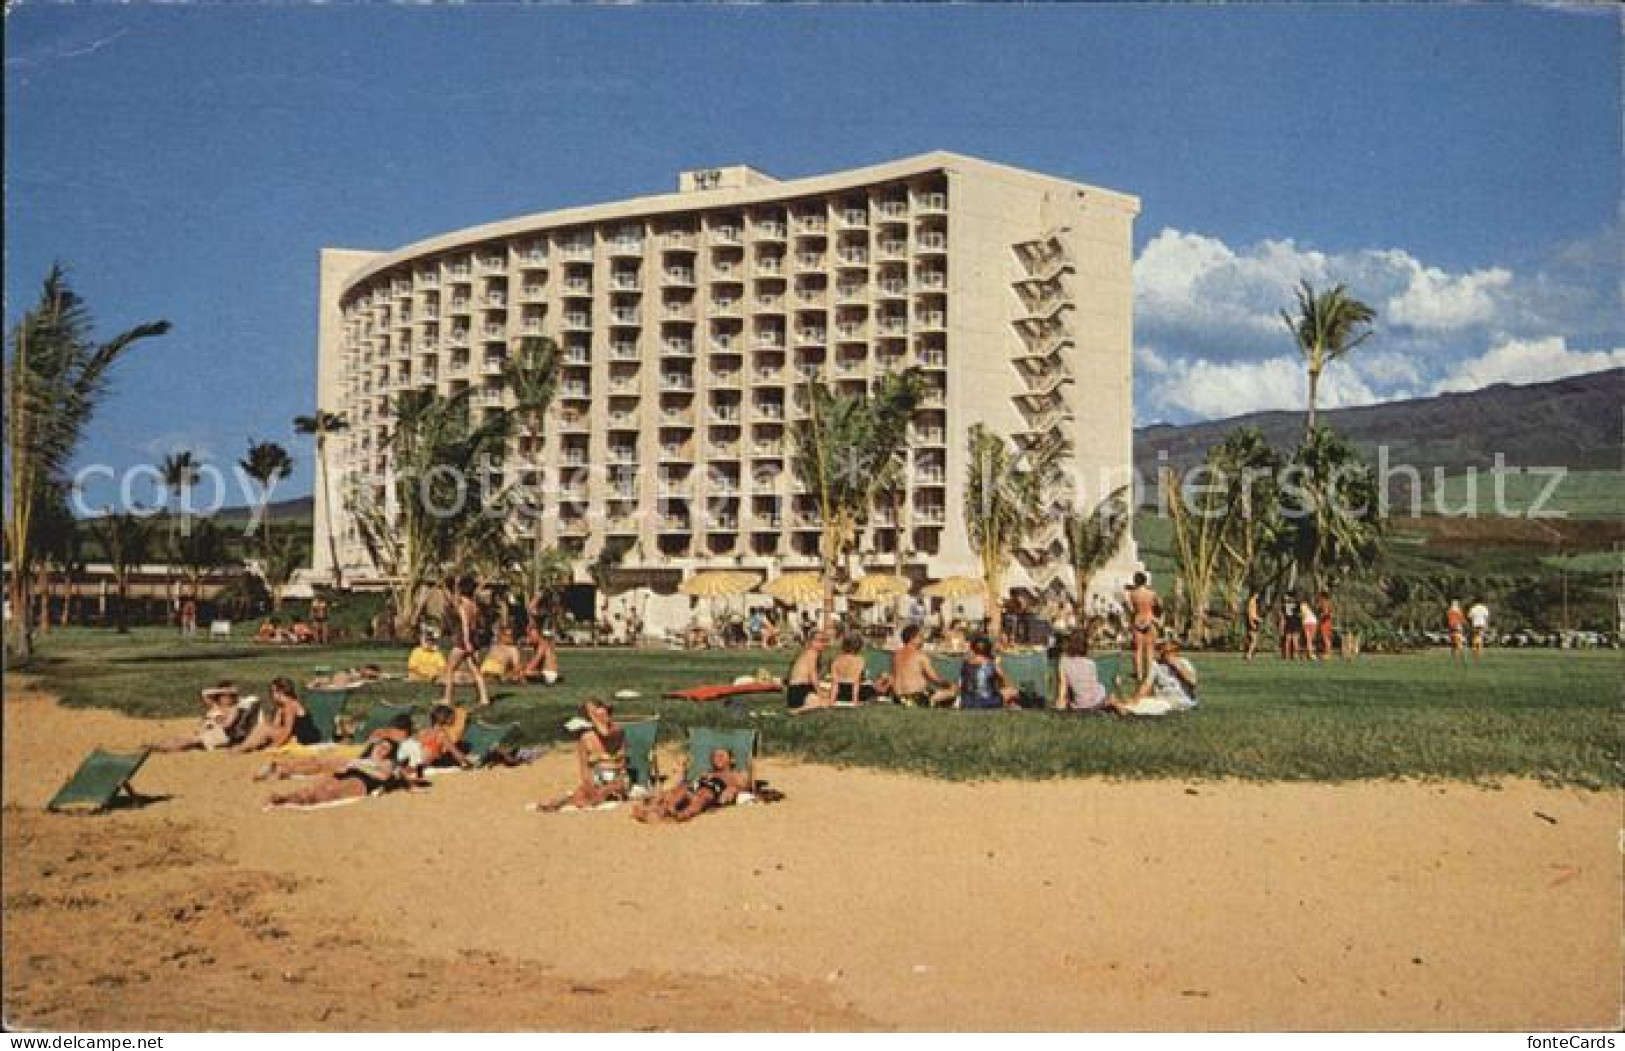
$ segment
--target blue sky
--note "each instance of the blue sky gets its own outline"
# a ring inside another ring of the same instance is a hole
[[[1127,191],[1143,198],[1136,234],[1138,418],[1184,420],[1301,404],[1301,382],[1276,315],[1299,278],[1343,281],[1380,311],[1379,334],[1325,390],[1333,405],[1541,378],[1625,364],[1625,310],[1621,303],[1619,14],[1601,6],[920,6],[432,8],[428,7],[32,6],[11,10],[6,38],[6,324],[26,308],[51,260],[66,260],[105,332],[160,316],[176,328],[128,359],[80,457],[121,467],[184,446],[228,464],[254,435],[294,446],[302,466],[278,495],[309,491],[309,448],[293,441],[290,418],[313,408],[316,258],[323,245],[385,249],[449,229],[517,214],[667,190],[681,168],[740,162],[793,178],[942,147]]]

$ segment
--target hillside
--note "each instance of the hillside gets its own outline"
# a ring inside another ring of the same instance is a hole
[[[1411,463],[1427,477],[1438,466],[1448,474],[1493,466],[1495,452],[1503,452],[1510,466],[1561,466],[1569,469],[1617,472],[1621,467],[1621,406],[1625,401],[1625,367],[1526,386],[1501,384],[1475,391],[1322,412],[1322,418],[1374,460],[1378,444],[1387,444],[1389,464]],[[1179,426],[1160,424],[1137,429],[1135,437],[1136,469],[1151,478],[1164,451],[1169,465],[1182,469],[1200,460],[1206,450],[1238,426],[1257,426],[1276,449],[1292,449],[1302,434],[1303,413],[1276,411]]]

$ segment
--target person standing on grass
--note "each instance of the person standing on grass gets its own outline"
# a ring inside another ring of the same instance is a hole
[[[1313,662],[1318,659],[1316,650],[1318,635],[1318,619],[1310,601],[1306,598],[1299,603],[1298,616],[1302,634],[1301,644],[1303,658]]]
[[[1452,658],[1461,658],[1464,662],[1466,657],[1463,645],[1464,637],[1465,617],[1461,608],[1459,600],[1452,599],[1446,613],[1446,622],[1449,636]]]
[[[311,599],[309,614],[314,634],[314,642],[324,645],[330,643],[330,637],[328,624],[329,612],[329,602],[324,598],[318,595]]]
[[[1145,682],[1150,677],[1155,657],[1157,639],[1158,621],[1161,614],[1161,605],[1157,593],[1150,587],[1147,575],[1142,571],[1134,574],[1132,583],[1125,591],[1126,604],[1130,617],[1130,627],[1133,639],[1133,654],[1137,681]]]
[[[472,577],[465,575],[456,581],[454,607],[455,625],[451,650],[446,669],[444,693],[442,703],[448,707],[452,706],[456,673],[460,667],[466,665],[473,677],[481,708],[491,705],[485,678],[481,667],[483,651],[491,645],[492,637],[490,629],[484,625],[482,612],[475,598],[475,583]]]
[[[1249,661],[1254,658],[1261,633],[1263,617],[1258,593],[1254,591],[1247,596],[1244,613],[1246,629],[1244,648],[1244,659]]]
[[[1334,615],[1334,608],[1329,593],[1321,590],[1317,596],[1315,603],[1315,614],[1318,624],[1319,644],[1322,657],[1328,660],[1331,656],[1334,633],[1333,619]]]
[[[1474,657],[1482,657],[1490,620],[1490,611],[1480,598],[1475,600],[1467,612],[1467,617],[1471,630],[1471,649]]]
[[[1282,659],[1290,661],[1297,657],[1302,635],[1301,605],[1295,592],[1290,592],[1282,600],[1280,623],[1280,648]]]

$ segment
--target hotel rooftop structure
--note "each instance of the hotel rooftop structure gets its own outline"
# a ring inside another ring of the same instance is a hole
[[[923,579],[980,572],[963,523],[967,430],[978,422],[1027,446],[1059,434],[1071,438],[1073,482],[1054,498],[1088,505],[1131,476],[1132,227],[1139,201],[1131,196],[943,151],[873,166],[784,182],[745,166],[683,172],[676,192],[544,213],[451,232],[386,253],[332,249],[321,252],[318,407],[345,415],[349,429],[328,439],[328,478],[317,479],[317,573],[329,571],[328,513],[348,579],[376,576],[347,508],[352,500],[389,502],[391,399],[412,388],[468,393],[476,411],[514,403],[501,378],[502,365],[526,337],[549,336],[562,350],[561,384],[539,435],[521,427],[512,440],[503,481],[531,488],[545,513],[512,527],[591,558],[608,542],[627,551],[624,567],[679,577],[708,568],[813,569],[819,551],[818,506],[790,472],[791,428],[806,412],[805,383],[861,392],[885,373],[916,366],[928,385],[912,423],[903,494],[896,510],[877,509],[861,537],[860,564],[904,573]],[[1070,586],[1057,523],[1008,572],[1008,585],[1039,591]],[[1135,564],[1131,543],[1101,578],[1106,587]]]

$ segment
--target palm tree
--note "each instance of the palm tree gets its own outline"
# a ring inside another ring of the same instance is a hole
[[[997,630],[1004,569],[1020,549],[1048,519],[1046,493],[1059,479],[1062,461],[1071,448],[1065,439],[1052,436],[1025,451],[1016,451],[1004,437],[977,424],[971,427],[968,437],[968,465],[963,512],[969,538],[976,551],[982,570],[985,612],[990,630]]]
[[[489,517],[487,505],[458,487],[501,454],[512,422],[509,413],[491,413],[477,426],[471,424],[467,390],[447,397],[428,390],[403,391],[394,401],[394,425],[387,442],[392,462],[395,515],[353,499],[349,508],[372,561],[391,581],[392,608],[396,611],[395,633],[402,637],[409,634],[422,589],[438,572],[476,527],[470,520]]]
[[[259,442],[250,437],[247,456],[238,463],[247,476],[256,482],[260,490],[257,504],[262,534],[262,552],[269,558],[271,543],[270,521],[267,510],[271,494],[276,484],[285,479],[292,473],[294,462],[285,448],[274,442]]]
[[[183,579],[187,582],[190,596],[194,601],[200,600],[202,582],[207,577],[232,564],[235,560],[230,553],[226,531],[205,517],[177,539],[171,537],[171,555],[173,562],[181,568]]]
[[[1289,559],[1295,572],[1309,577],[1316,590],[1332,591],[1343,578],[1371,567],[1380,553],[1382,536],[1377,479],[1350,443],[1329,428],[1316,428],[1295,454],[1291,465],[1302,484],[1291,487],[1284,496],[1283,528],[1277,544],[1279,552]]]
[[[268,540],[261,566],[261,576],[271,597],[273,612],[280,612],[283,600],[283,591],[306,561],[306,549],[295,534],[283,532],[273,540]]]
[[[127,614],[128,584],[133,571],[149,558],[152,542],[152,532],[148,520],[140,514],[127,511],[116,513],[108,513],[93,521],[92,527],[106,554],[115,579],[116,597],[115,627],[119,633],[128,633]]]
[[[1323,370],[1330,364],[1350,352],[1370,337],[1376,313],[1369,305],[1348,295],[1345,286],[1340,284],[1319,294],[1306,279],[1296,291],[1297,315],[1282,311],[1281,316],[1305,361],[1308,385],[1308,403],[1305,432],[1306,438],[1315,430],[1319,381]]]
[[[326,456],[326,444],[328,436],[348,430],[348,423],[344,414],[328,412],[319,409],[312,415],[296,416],[293,422],[296,434],[314,437],[318,466],[322,487],[324,527],[328,539],[329,553],[335,588],[343,589],[342,567],[338,558],[336,538],[333,531],[331,508],[332,504],[332,493]]]
[[[594,559],[587,565],[587,574],[595,589],[595,612],[593,630],[595,642],[598,634],[598,624],[603,620],[616,578],[616,570],[632,546],[624,540],[605,541]]]
[[[826,629],[833,625],[835,591],[850,575],[849,557],[891,470],[906,450],[908,423],[921,396],[924,382],[917,368],[881,376],[868,394],[839,395],[811,380],[804,387],[810,414],[793,425],[791,469],[802,486],[816,497],[820,515],[821,538],[820,551],[824,588],[823,622]]]
[[[1075,604],[1078,625],[1083,625],[1087,619],[1086,604],[1091,578],[1112,559],[1121,547],[1131,520],[1126,494],[1130,488],[1125,484],[1101,499],[1087,515],[1075,507],[1066,508],[1063,517],[1063,530],[1069,562],[1073,571],[1076,595]]]
[[[515,398],[515,413],[527,434],[525,438],[530,456],[529,469],[539,472],[542,457],[543,421],[559,387],[561,357],[558,345],[549,337],[525,337],[520,340],[515,354],[503,363],[502,382]],[[540,551],[543,542],[538,510],[535,505],[536,494],[530,493],[525,497],[533,554]]]
[[[61,484],[84,430],[107,387],[111,366],[138,341],[168,332],[168,321],[149,322],[132,328],[101,344],[92,339],[89,311],[71,287],[63,267],[55,264],[46,276],[38,303],[11,329],[11,347],[4,378],[4,413],[6,418],[5,543],[12,569],[8,593],[14,611],[28,610],[33,557],[31,542],[36,534],[31,521],[52,484]],[[29,618],[21,614],[12,619],[6,644],[18,661],[27,659],[31,645]]]

